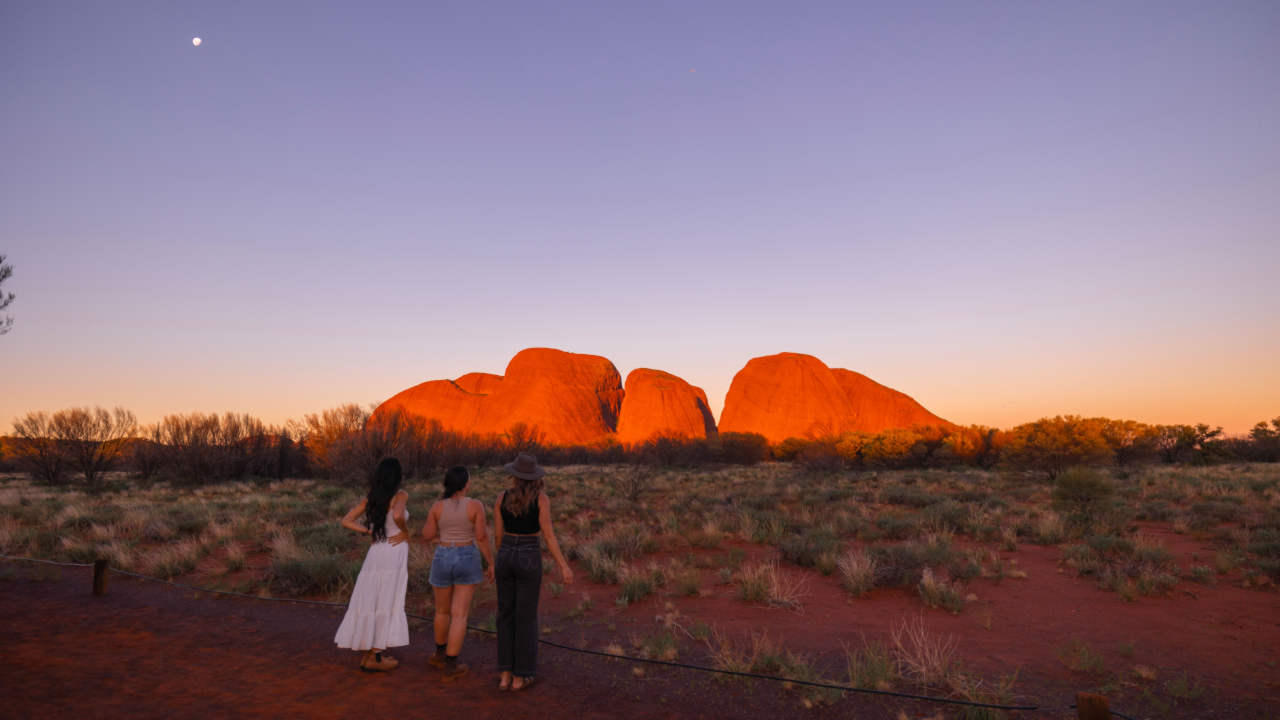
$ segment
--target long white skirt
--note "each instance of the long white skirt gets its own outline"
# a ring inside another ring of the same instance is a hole
[[[334,639],[338,647],[358,650],[381,649],[409,645],[409,634],[405,606],[408,575],[407,571],[408,543],[392,546],[385,542],[371,544],[353,589],[346,613]]]

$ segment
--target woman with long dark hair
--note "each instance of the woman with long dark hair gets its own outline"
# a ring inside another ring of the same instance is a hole
[[[515,461],[504,466],[511,478],[511,486],[499,495],[495,505],[495,535],[498,551],[495,567],[498,601],[497,622],[499,689],[517,691],[529,687],[535,678],[538,638],[537,612],[542,574],[542,561],[539,538],[544,539],[566,585],[573,583],[573,574],[561,552],[552,524],[551,502],[543,487],[544,470],[537,465],[535,455],[521,452]]]
[[[428,541],[439,538],[430,570],[429,582],[433,586],[435,610],[434,616],[435,654],[427,662],[443,671],[442,681],[450,682],[467,673],[470,667],[457,662],[467,630],[467,621],[476,586],[484,578],[493,579],[493,558],[486,529],[485,509],[482,503],[467,496],[469,474],[465,467],[455,466],[444,474],[442,499],[434,503],[430,510],[422,535]],[[488,571],[482,570],[481,556],[487,563]]]
[[[341,519],[342,527],[370,536],[372,542],[354,586],[345,616],[335,636],[337,647],[365,651],[359,667],[366,672],[390,671],[400,663],[383,652],[388,648],[409,645],[409,636],[405,605],[408,575],[407,512],[408,493],[401,489],[402,469],[398,460],[389,457],[382,460],[377,467],[368,494]]]

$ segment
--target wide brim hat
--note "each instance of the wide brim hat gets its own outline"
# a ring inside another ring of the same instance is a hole
[[[545,474],[545,470],[537,464],[536,457],[530,453],[520,453],[514,461],[503,466],[506,471],[513,476],[525,480],[534,480],[542,478]]]

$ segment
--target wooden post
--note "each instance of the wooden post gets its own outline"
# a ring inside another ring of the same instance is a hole
[[[107,590],[108,560],[99,558],[94,561],[93,592],[93,596],[104,596]]]
[[[1104,696],[1083,692],[1077,692],[1077,700],[1078,720],[1111,720],[1112,716],[1109,707],[1109,702]]]

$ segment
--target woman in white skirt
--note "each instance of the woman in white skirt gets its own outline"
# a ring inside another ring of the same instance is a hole
[[[371,536],[372,541],[353,589],[345,616],[335,636],[337,647],[365,651],[360,664],[361,670],[368,672],[389,671],[400,663],[382,651],[388,648],[409,645],[409,636],[405,605],[408,575],[407,514],[408,493],[400,489],[402,481],[401,464],[394,458],[385,458],[378,465],[367,497],[351,509],[340,521],[343,527]]]

